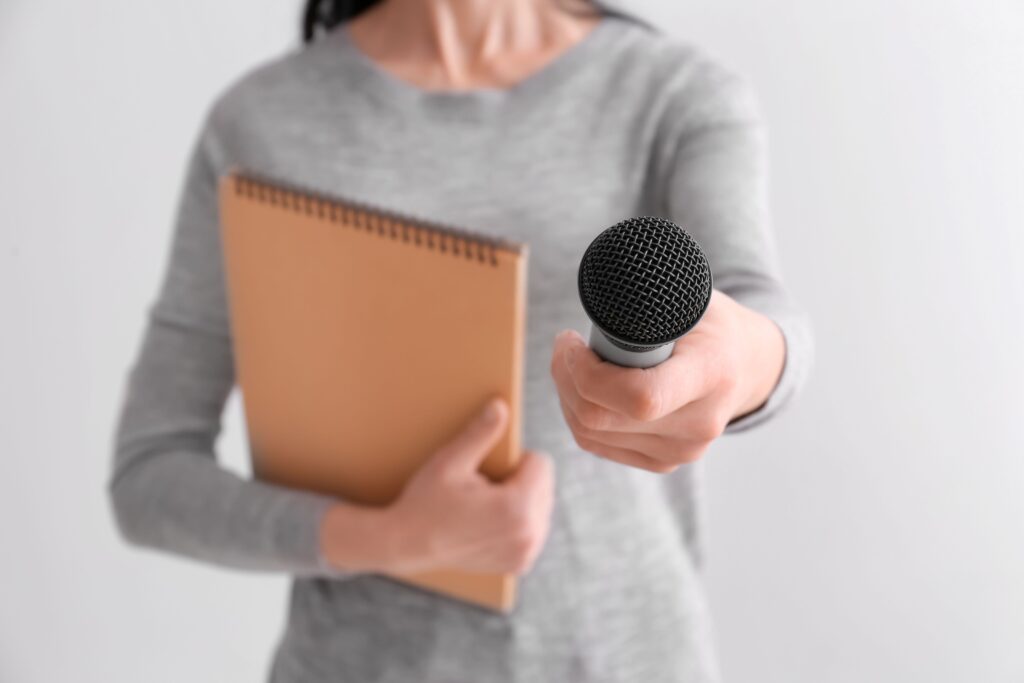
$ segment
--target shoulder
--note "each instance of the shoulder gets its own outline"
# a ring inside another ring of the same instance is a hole
[[[633,95],[661,110],[678,124],[706,125],[719,122],[742,120],[754,122],[760,119],[756,96],[748,78],[721,61],[704,48],[640,23],[621,19],[612,19],[617,24],[618,40],[616,66],[618,82],[632,84]]]
[[[325,41],[319,41],[311,45],[298,46],[256,64],[230,81],[215,97],[207,108],[202,133],[211,146],[223,152],[219,156],[232,157],[237,149],[249,140],[266,138],[303,112],[316,107],[316,100],[326,94],[339,92],[338,81],[346,77],[344,62],[336,49]]]
[[[314,91],[323,85],[327,78],[334,75],[334,69],[326,61],[328,49],[322,43],[297,46],[257,64],[239,75],[218,94],[210,108],[211,119],[214,124],[232,120],[252,111],[254,107],[294,103],[306,93]]]

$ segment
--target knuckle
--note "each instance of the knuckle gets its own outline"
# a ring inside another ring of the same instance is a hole
[[[708,444],[703,444],[696,447],[692,447],[684,451],[680,455],[680,464],[691,464],[698,461],[706,451],[708,447]]]
[[[573,437],[580,449],[584,451],[597,454],[599,447],[596,441],[577,432],[573,432]]]
[[[517,554],[527,554],[531,552],[535,544],[535,536],[531,526],[527,525],[516,531],[512,538],[512,545]]]
[[[678,462],[669,462],[657,461],[649,464],[647,469],[658,474],[668,474],[673,472],[682,464]]]
[[[644,387],[634,392],[631,397],[629,403],[629,411],[630,417],[644,422],[653,420],[659,417],[659,413],[661,408],[661,401],[660,394],[648,387]]]
[[[593,403],[595,398],[601,395],[604,388],[595,378],[594,374],[585,369],[581,369],[577,364],[573,377],[574,385],[578,394],[588,402]]]
[[[692,432],[693,437],[702,443],[708,444],[718,438],[723,433],[725,425],[724,421],[716,415],[709,415],[703,417],[694,424]]]
[[[586,431],[586,427],[581,422],[574,409],[569,408],[564,402],[562,408],[566,423],[574,433]]]
[[[693,437],[684,439],[676,438],[666,442],[659,452],[657,458],[660,463],[657,470],[661,473],[671,473],[683,465],[692,463],[699,459],[709,445],[711,441],[697,440]]]
[[[695,428],[693,434],[695,440],[701,444],[708,444],[717,438],[718,434],[713,424],[711,423],[702,423]]]
[[[714,379],[717,391],[727,395],[731,394],[737,390],[739,383],[739,374],[733,369],[731,364],[723,363],[723,367],[716,372]]]
[[[595,431],[602,431],[606,429],[608,425],[608,414],[607,410],[593,403],[584,403],[578,407],[576,416],[577,420],[582,427],[588,430]]]
[[[461,474],[456,468],[446,465],[442,465],[435,470],[433,478],[437,485],[447,488],[454,486],[462,479]]]
[[[498,498],[498,514],[505,525],[511,528],[515,528],[520,522],[524,512],[520,497],[517,492],[507,491]]]
[[[676,463],[685,462],[687,450],[689,445],[685,440],[673,438],[664,442],[657,455],[658,459],[668,463]]]
[[[534,537],[521,537],[514,539],[511,549],[511,556],[512,568],[515,573],[521,574],[527,572],[532,567],[536,554],[535,550],[536,544]]]

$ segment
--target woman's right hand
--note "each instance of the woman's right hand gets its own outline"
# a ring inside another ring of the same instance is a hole
[[[493,482],[479,472],[479,466],[504,433],[508,422],[508,408],[501,399],[493,399],[454,439],[434,453],[409,480],[399,497],[390,505],[371,514],[368,509],[341,504],[327,514],[320,536],[327,561],[341,568],[352,565],[345,557],[361,557],[360,569],[400,574],[447,568],[486,573],[525,573],[530,569],[546,540],[553,501],[553,473],[549,458],[526,450],[517,471],[501,482]],[[364,546],[361,552],[353,552],[352,542]]]

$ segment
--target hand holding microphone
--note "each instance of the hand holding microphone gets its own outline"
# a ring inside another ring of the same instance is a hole
[[[579,283],[582,304],[594,324],[590,346],[574,330],[559,333],[550,365],[565,419],[580,447],[603,458],[663,474],[699,458],[733,418],[753,411],[767,400],[781,373],[785,353],[783,335],[771,320],[713,289],[709,261],[692,238],[672,222],[651,217],[625,220],[600,234],[589,247],[580,266]]]

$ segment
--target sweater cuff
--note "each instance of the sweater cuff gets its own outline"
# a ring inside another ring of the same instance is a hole
[[[803,383],[812,351],[812,344],[807,319],[800,313],[772,313],[761,311],[775,323],[782,333],[785,350],[783,369],[776,385],[766,401],[758,408],[751,412],[736,418],[727,425],[724,433],[729,434],[742,432],[760,425],[778,414],[791,400]]]
[[[291,491],[288,499],[282,502],[282,509],[278,511],[275,537],[280,545],[275,550],[287,570],[297,576],[321,577],[330,576],[338,577],[346,575],[332,567],[321,552],[320,531],[322,521],[327,512],[336,503],[331,498],[317,494],[301,491]]]

